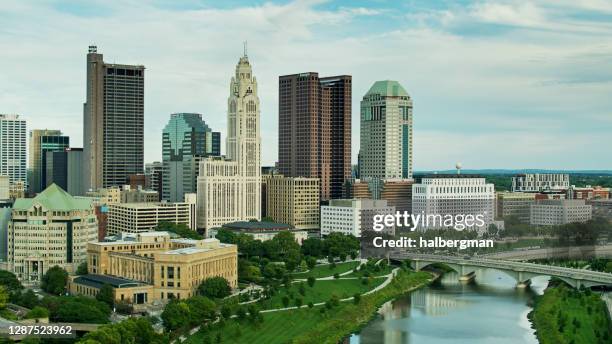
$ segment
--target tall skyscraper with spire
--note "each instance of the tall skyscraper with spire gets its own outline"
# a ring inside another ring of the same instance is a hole
[[[200,163],[197,192],[198,214],[198,227],[208,229],[214,227],[218,227],[230,222],[255,219],[259,220],[261,215],[261,203],[260,112],[257,83],[252,71],[252,67],[249,61],[245,45],[244,55],[240,58],[230,83],[230,94],[228,99],[226,151],[226,157],[209,157]]]

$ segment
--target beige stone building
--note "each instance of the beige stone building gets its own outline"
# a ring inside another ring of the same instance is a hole
[[[21,198],[16,200],[12,212],[12,216],[8,228],[8,262],[11,269],[22,282],[35,284],[39,282],[44,273],[50,268],[57,265],[65,269],[69,272],[74,272],[79,264],[86,261],[87,242],[97,240],[98,224],[91,201],[73,197],[56,185],[53,184],[34,198]]]
[[[294,177],[286,177],[279,175],[264,176],[266,185],[266,215],[272,218],[276,222],[289,224],[296,229],[318,229],[320,221],[320,187],[318,178]]]
[[[172,239],[168,232],[149,232],[134,234],[123,233],[117,240],[89,243],[87,248],[88,262],[88,275],[75,277],[69,283],[70,293],[94,296],[102,285],[109,284],[114,288],[116,300],[132,303],[137,305],[159,302],[174,298],[187,298],[193,296],[201,282],[207,278],[219,276],[225,278],[233,289],[237,287],[237,246],[221,243],[216,239],[193,240],[189,239]]]
[[[192,215],[192,205],[189,203],[175,203],[161,202],[159,203],[130,203],[110,204],[108,208],[108,218],[107,231],[108,235],[114,235],[122,232],[135,233],[149,232],[155,229],[160,222],[170,222],[180,224],[184,224],[193,230],[196,230],[196,224]]]

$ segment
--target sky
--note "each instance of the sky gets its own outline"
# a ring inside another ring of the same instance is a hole
[[[69,136],[73,147],[82,147],[82,109],[85,99],[86,57],[88,45],[95,44],[107,63],[145,64],[145,163],[161,159],[161,133],[172,112],[198,112],[214,131],[222,131],[223,150],[226,130],[226,109],[230,79],[247,40],[249,58],[258,81],[261,110],[262,164],[271,165],[277,160],[278,75],[317,71],[322,76],[348,74],[353,76],[352,150],[354,163],[359,149],[359,101],[376,80],[398,80],[414,101],[414,170],[450,170],[458,161],[467,169],[487,168],[612,169],[612,1],[601,0],[433,1],[400,0],[342,1],[197,1],[147,0],[107,1],[1,1],[0,16],[0,113],[17,113],[28,120],[28,129],[59,129]]]

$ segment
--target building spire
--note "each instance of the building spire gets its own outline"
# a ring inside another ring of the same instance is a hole
[[[244,57],[248,57],[247,54],[247,41],[244,41],[243,44],[244,48],[243,46],[243,55]]]

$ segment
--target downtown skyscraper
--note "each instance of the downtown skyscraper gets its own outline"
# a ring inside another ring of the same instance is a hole
[[[163,195],[159,196],[164,200],[172,202],[184,202],[184,193],[195,193],[197,189],[197,178],[199,171],[199,161],[208,156],[220,156],[220,133],[212,131],[202,119],[202,115],[195,113],[177,113],[171,115],[170,120],[163,130],[162,139],[163,179]]]
[[[279,173],[289,177],[315,177],[320,179],[321,195],[322,200],[342,198],[344,182],[351,177],[351,113],[352,77],[347,75],[320,78],[316,72],[280,76],[279,81]]]
[[[375,82],[364,96],[361,102],[359,173],[360,179],[412,179],[413,163],[412,114],[413,108],[412,99],[403,87],[396,81],[385,80]]]
[[[38,129],[30,130],[29,143],[29,174],[28,178],[29,190],[31,194],[39,193],[47,187],[47,152],[62,151],[69,147],[69,137],[63,135],[60,130]]]
[[[84,106],[84,128],[83,132],[84,166],[83,170],[86,189],[96,189],[125,184],[129,175],[142,174],[144,166],[143,158],[144,150],[143,138],[144,124],[144,66],[138,65],[108,64],[103,61],[103,55],[98,53],[96,46],[90,46],[87,56],[87,81],[86,102]]]
[[[26,121],[17,115],[0,114],[0,176],[8,176],[10,185],[16,182],[22,182],[25,184],[27,179],[26,158]]]
[[[200,164],[197,189],[197,200],[198,228],[208,229],[221,226],[227,223],[261,218],[261,164],[260,111],[257,82],[252,72],[252,68],[245,50],[244,55],[240,58],[230,83],[230,94],[228,100],[226,150],[226,157],[209,157],[203,160]]]

